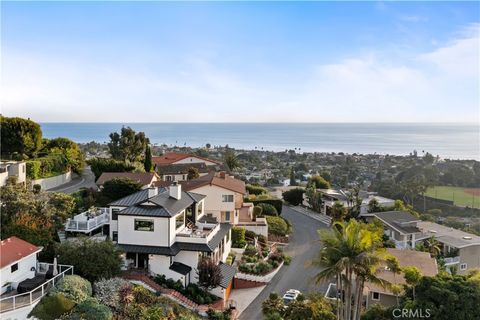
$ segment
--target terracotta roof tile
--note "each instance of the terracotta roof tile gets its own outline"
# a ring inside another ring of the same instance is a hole
[[[38,247],[28,242],[14,236],[8,238],[1,241],[0,253],[0,268],[7,266],[17,261],[34,253],[41,251],[42,247]]]
[[[193,180],[185,181],[180,182],[182,187],[185,191],[189,191],[208,185],[213,185],[236,192],[242,194],[246,194],[245,182],[227,174],[224,172],[211,172],[206,175]]]
[[[173,164],[176,162],[189,157],[193,157],[204,160],[220,164],[219,162],[214,160],[205,158],[197,155],[191,154],[172,152],[168,153],[164,154],[166,155],[152,157],[153,162],[157,165],[160,166],[166,165]]]

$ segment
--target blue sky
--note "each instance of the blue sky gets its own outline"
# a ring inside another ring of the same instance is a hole
[[[161,122],[165,121],[236,122],[465,122],[479,121],[480,96],[479,91],[480,6],[478,2],[307,2],[303,3],[243,2],[230,3],[224,2],[2,2],[2,114],[28,117],[40,121],[64,121]]]

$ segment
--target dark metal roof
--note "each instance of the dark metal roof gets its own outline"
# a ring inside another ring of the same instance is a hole
[[[218,223],[218,221],[216,217],[205,215],[202,216],[202,217],[198,219],[198,222],[207,223]]]
[[[138,245],[122,244],[117,244],[117,245],[122,251],[127,252],[139,253],[152,254],[175,256],[180,250],[179,246],[175,242],[171,247],[153,246]]]
[[[128,207],[136,204],[142,202],[148,198],[148,189],[144,189],[125,197],[114,201],[108,204],[111,206],[119,206]]]
[[[372,213],[376,217],[385,223],[389,225],[398,231],[404,234],[408,234],[415,233],[419,232],[419,230],[416,226],[416,222],[420,221],[420,219],[407,212],[403,211],[389,211],[385,212]]]
[[[178,273],[183,275],[187,275],[192,269],[191,267],[187,265],[180,262],[173,262],[169,269],[174,271]]]
[[[232,227],[233,226],[229,223],[221,223],[220,225],[220,229],[208,243],[208,247],[209,247],[211,251],[214,251],[218,246],[225,236],[230,230]]]
[[[200,201],[205,198],[207,197],[204,195],[192,192],[184,192],[187,194],[196,202],[198,203]]]
[[[220,285],[223,288],[227,288],[235,275],[237,271],[235,267],[232,266],[227,264],[222,263],[219,265],[222,278]]]
[[[148,205],[139,205],[135,206],[132,206],[124,209],[118,212],[119,215],[125,215],[146,216],[165,217],[169,217],[171,216],[169,212],[164,209],[163,207]]]

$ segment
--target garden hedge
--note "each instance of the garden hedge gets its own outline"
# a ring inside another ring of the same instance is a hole
[[[279,199],[266,199],[262,200],[245,200],[246,202],[250,202],[254,204],[255,206],[261,203],[266,203],[274,206],[278,213],[280,215],[282,212],[283,201]]]

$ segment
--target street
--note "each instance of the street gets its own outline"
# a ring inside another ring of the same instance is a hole
[[[95,181],[95,177],[90,168],[91,167],[85,167],[81,175],[77,178],[73,179],[69,182],[52,189],[46,190],[52,192],[60,192],[69,194],[78,191],[82,188],[96,188]]]
[[[288,207],[284,206],[282,216],[291,222],[293,229],[289,244],[285,249],[285,253],[292,257],[292,263],[288,266],[284,266],[273,279],[257,297],[242,313],[239,318],[241,320],[262,320],[261,304],[268,297],[271,292],[275,292],[282,296],[287,289],[296,289],[304,293],[320,292],[324,293],[328,287],[328,283],[316,285],[313,278],[318,271],[316,267],[308,267],[309,262],[317,256],[320,248],[320,244],[317,230],[329,228],[325,224],[297,212]]]

